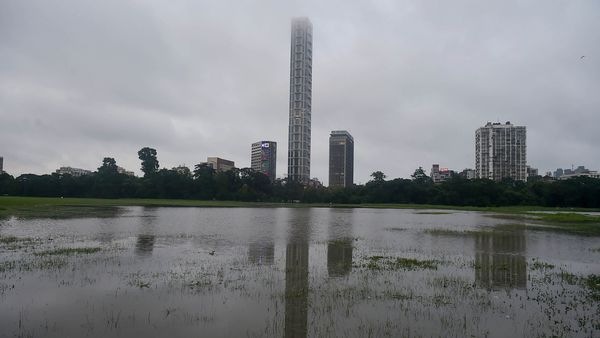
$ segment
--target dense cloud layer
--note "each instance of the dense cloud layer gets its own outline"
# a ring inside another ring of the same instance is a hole
[[[581,164],[600,170],[600,131],[600,1],[498,1],[494,4],[487,1],[270,1],[31,1],[9,0],[0,2],[0,155],[5,157],[5,169],[12,174],[50,172],[63,165],[96,169],[104,156],[115,157],[119,165],[140,172],[136,151],[145,146],[156,147],[161,166],[193,165],[213,155],[235,160],[237,167],[249,166],[250,144],[263,138],[279,142],[278,174],[286,174],[290,18],[308,15],[314,24],[312,175],[327,183],[328,131],[347,128],[355,137],[355,182],[367,182],[372,171],[382,170],[390,177],[408,177],[418,165],[429,169],[433,162],[458,170],[474,166],[474,131],[488,121],[509,121],[528,127],[528,162],[542,171]]]

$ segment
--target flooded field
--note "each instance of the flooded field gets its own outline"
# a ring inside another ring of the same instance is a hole
[[[512,337],[564,336],[573,337],[600,337],[600,237],[568,233],[538,224],[531,228],[521,220],[500,218],[479,212],[410,210],[303,208],[177,208],[117,207],[69,210],[51,218],[0,218],[0,336],[5,337],[147,337],[151,336],[262,337],[336,336],[373,337],[389,336]]]

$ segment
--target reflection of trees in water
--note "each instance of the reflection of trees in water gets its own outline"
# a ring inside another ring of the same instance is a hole
[[[527,265],[525,256],[526,246],[526,240],[524,231],[520,230],[516,230],[511,232],[501,232],[479,233],[475,236],[475,274],[477,284],[482,287],[490,289],[509,288],[526,288],[527,270]]]
[[[266,242],[262,242],[256,241],[250,243],[248,249],[248,259],[250,263],[262,265],[272,265],[274,262],[274,241]]]
[[[138,217],[141,223],[140,228],[139,234],[137,238],[135,250],[135,254],[139,256],[149,256],[152,254],[155,242],[154,227],[155,229],[156,215],[159,208],[153,207],[142,207],[142,217]]]
[[[328,242],[327,257],[327,263],[328,273],[330,277],[341,277],[349,274],[352,268],[352,262],[353,244],[351,239],[343,239],[341,240],[332,240]]]
[[[136,243],[135,254],[139,256],[148,256],[152,254],[153,249],[155,241],[155,235],[145,234],[141,234],[139,235],[138,235]]]
[[[308,295],[309,281],[308,283],[309,252],[310,209],[297,209],[295,210],[290,210],[291,214],[288,226],[289,232],[289,236],[288,243],[286,247],[285,294],[285,337],[306,337],[307,333]]]

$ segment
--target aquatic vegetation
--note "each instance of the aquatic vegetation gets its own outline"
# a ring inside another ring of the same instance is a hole
[[[541,220],[550,222],[571,223],[596,223],[600,224],[600,216],[596,216],[588,215],[580,213],[535,213],[536,218]]]
[[[101,247],[76,247],[74,248],[61,248],[49,250],[44,251],[35,253],[35,255],[40,256],[64,255],[71,255],[88,254],[92,254],[101,251]]]
[[[414,258],[394,257],[379,256],[371,256],[366,259],[361,266],[370,270],[406,270],[429,269],[437,269],[438,264],[439,262],[435,260],[419,260]]]
[[[555,265],[548,263],[543,262],[536,259],[535,260],[534,258],[533,263],[530,264],[530,269],[535,270],[550,270],[555,268]]]
[[[437,228],[432,229],[427,229],[422,232],[430,235],[439,236],[473,236],[481,234],[491,234],[493,231],[485,229],[479,230],[457,230]]]
[[[9,251],[3,244],[0,266],[0,327],[8,327],[8,336],[66,336],[71,332],[80,336],[190,336],[200,331],[207,336],[222,336],[224,326],[230,336],[292,336],[296,333],[308,336],[434,336],[479,337],[490,336],[501,324],[503,334],[513,336],[599,336],[600,319],[598,315],[599,281],[595,238],[557,232],[551,235],[529,232],[527,226],[505,226],[478,213],[456,213],[441,217],[418,217],[410,210],[260,209],[126,208],[114,218],[82,219],[18,219],[2,220],[3,235],[33,234],[35,245]],[[235,326],[228,323],[248,316],[253,319]],[[558,248],[559,257],[552,251],[543,251],[545,247]],[[81,315],[74,318],[67,315],[75,312]]]

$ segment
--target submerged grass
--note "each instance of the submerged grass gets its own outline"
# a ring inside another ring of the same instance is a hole
[[[437,269],[438,264],[439,262],[435,260],[420,260],[412,258],[397,257],[375,256],[371,256],[366,259],[361,266],[370,270],[406,270],[429,269]]]
[[[536,260],[530,265],[530,269],[533,270],[550,270],[555,268],[555,265],[548,263],[542,262],[538,260]]]
[[[471,236],[483,234],[489,234],[493,232],[490,230],[461,230],[443,229],[436,228],[432,229],[427,229],[422,232],[430,235],[439,236]]]
[[[21,242],[30,242],[33,240],[30,238],[24,237],[8,236],[4,236],[0,235],[0,244],[13,244]]]
[[[39,252],[34,254],[37,256],[43,256],[64,255],[69,255],[90,254],[95,253],[100,251],[102,249],[99,247],[81,247],[77,248],[61,248]]]

